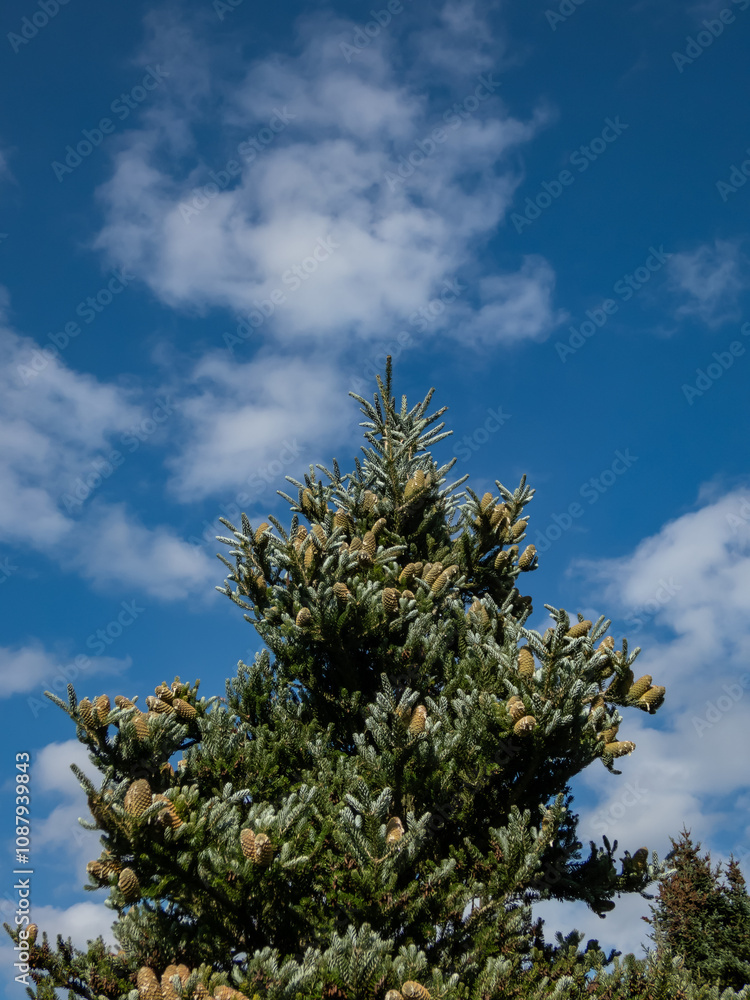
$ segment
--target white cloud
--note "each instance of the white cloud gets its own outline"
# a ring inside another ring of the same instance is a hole
[[[86,578],[101,586],[126,585],[171,600],[203,587],[213,578],[213,566],[206,555],[179,539],[167,527],[144,528],[124,506],[96,502],[96,490],[119,472],[108,461],[117,440],[148,415],[136,392],[72,370],[63,361],[41,353],[39,345],[4,326],[0,336],[0,542],[31,547],[67,566],[78,566]]]
[[[596,800],[590,807],[580,809],[580,840],[601,842],[602,835],[619,840],[618,856],[646,845],[664,857],[685,825],[718,862],[730,852],[746,855],[750,840],[745,747],[750,719],[750,492],[739,488],[720,496],[715,490],[703,490],[700,507],[673,520],[622,558],[577,564],[609,615],[625,621],[624,634],[644,649],[633,670],[636,676],[647,673],[667,689],[665,703],[654,718],[635,710],[624,710],[618,738],[635,741],[637,751],[617,763],[622,775],[612,778],[600,767],[588,768],[576,783]],[[635,948],[649,929],[635,918],[649,913],[646,900],[620,900],[616,910],[603,922],[582,907],[556,905],[539,909],[542,916],[554,915],[554,927],[578,928],[626,951]],[[730,803],[726,816],[721,802]]]
[[[338,343],[378,337],[435,297],[443,280],[461,273],[470,288],[456,315],[450,309],[429,328],[432,335],[462,336],[479,329],[478,343],[545,337],[559,320],[551,306],[553,272],[543,260],[526,260],[517,273],[491,274],[470,263],[473,251],[493,235],[504,216],[521,176],[512,156],[536,134],[547,116],[541,111],[525,122],[510,117],[498,96],[499,82],[491,75],[463,82],[440,107],[428,107],[426,65],[422,63],[412,84],[399,79],[388,59],[394,42],[390,36],[347,65],[337,42],[353,25],[319,18],[305,22],[305,47],[295,59],[277,55],[252,64],[241,83],[231,90],[217,65],[212,76],[217,121],[224,127],[226,159],[204,163],[195,157],[187,177],[181,167],[184,156],[170,158],[169,116],[185,115],[179,92],[187,50],[192,64],[200,57],[182,34],[167,58],[172,75],[147,128],[124,137],[111,180],[99,190],[107,219],[97,244],[112,259],[134,271],[165,303],[199,312],[217,306],[263,319],[255,337],[271,335],[288,343],[318,342],[335,351]],[[459,6],[449,3],[443,10],[442,44],[457,42],[452,24]],[[242,158],[237,145],[258,134],[261,138]],[[321,240],[332,248],[321,261],[312,257]],[[235,157],[242,174],[231,180],[226,165]],[[431,136],[436,126],[444,129],[438,142]]]
[[[53,679],[61,678],[65,683],[61,686],[56,684],[56,689],[64,691],[72,676],[71,664],[48,650],[40,642],[33,642],[22,646],[10,647],[0,647],[0,696],[5,697],[42,689],[49,685]],[[88,657],[85,671],[88,676],[109,676],[122,673],[130,667],[131,662],[129,658],[119,659],[108,657]],[[76,675],[80,672],[76,667]]]
[[[739,296],[750,287],[750,272],[747,259],[736,242],[716,240],[713,245],[705,244],[692,251],[673,254],[668,266],[670,271],[672,289],[682,301],[675,312],[678,317],[693,317],[712,327],[738,320],[741,315]]]

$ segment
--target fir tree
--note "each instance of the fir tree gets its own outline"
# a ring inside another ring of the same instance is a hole
[[[671,873],[660,882],[657,902],[652,908],[653,937],[659,947],[683,958],[686,966],[700,982],[716,984],[722,989],[731,988],[737,991],[750,982],[750,900],[742,873],[736,860],[732,858],[726,865],[726,883],[722,881],[721,865],[712,868],[710,853],[700,856],[700,843],[694,845],[689,832],[683,828],[679,840],[672,840],[673,850],[670,856],[673,866]]]
[[[534,547],[524,543],[531,489],[525,484],[480,496],[446,479],[456,459],[439,467],[430,450],[446,437],[440,409],[428,416],[432,391],[415,407],[394,404],[389,364],[372,404],[355,395],[363,408],[366,445],[352,472],[313,466],[288,496],[292,523],[227,524],[228,576],[222,591],[241,607],[268,647],[227,683],[227,699],[198,697],[198,684],[160,683],[143,710],[128,697],[62,700],[103,779],[98,789],[78,771],[104,851],[89,865],[90,889],[107,891],[120,950],[110,955],[100,939],[81,952],[65,941],[33,940],[28,957],[37,997],[51,1000],[60,985],[76,996],[156,1000],[228,998],[387,1000],[570,996],[633,997],[632,983],[650,981],[646,963],[613,967],[593,941],[582,955],[577,935],[547,946],[530,910],[538,899],[584,900],[600,916],[613,909],[618,894],[643,892],[663,868],[644,848],[617,858],[617,842],[581,848],[568,785],[573,776],[598,761],[616,775],[614,762],[635,749],[618,731],[626,709],[653,713],[665,698],[649,675],[635,680],[632,667],[639,650],[615,649],[604,618],[595,623],[548,606],[553,625],[543,634],[525,627],[533,608],[518,579],[538,566]],[[682,973],[669,967],[663,981],[675,987]]]

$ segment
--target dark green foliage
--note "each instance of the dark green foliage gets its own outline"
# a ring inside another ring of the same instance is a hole
[[[724,882],[719,864],[712,870],[710,854],[700,855],[700,843],[694,845],[688,831],[683,830],[678,841],[672,840],[673,850],[671,857],[674,871],[659,884],[658,902],[652,908],[652,919],[657,943],[684,958],[685,965],[699,981],[737,990],[750,983],[750,901],[739,865],[734,859],[727,863]]]

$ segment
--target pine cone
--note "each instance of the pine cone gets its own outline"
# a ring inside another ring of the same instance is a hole
[[[383,606],[387,613],[394,614],[398,612],[399,608],[399,593],[395,588],[385,587],[382,593],[382,600]]]
[[[308,516],[315,513],[315,500],[312,492],[309,488],[303,489],[300,505],[303,512]]]
[[[392,817],[388,822],[386,828],[385,840],[388,847],[398,842],[402,837],[404,833],[404,827],[399,817]]]
[[[431,565],[429,569],[425,571],[423,578],[426,584],[431,587],[439,577],[443,571],[443,564],[438,561]]]
[[[503,519],[507,519],[506,517],[508,510],[505,504],[495,506],[490,519],[491,528],[497,528]]]
[[[189,971],[185,965],[179,965],[169,964],[162,974],[161,983],[162,993],[165,1000],[179,1000],[179,995],[175,990],[171,981],[174,976],[178,976],[183,987],[189,976]]]
[[[512,696],[505,705],[514,723],[521,719],[525,715],[526,711],[523,701],[517,696]]]
[[[307,628],[312,624],[313,618],[311,611],[306,607],[301,608],[296,617],[296,625],[301,628]]]
[[[141,894],[141,888],[137,877],[131,868],[124,868],[120,874],[118,881],[118,887],[123,894],[127,902],[133,902],[140,898]]]
[[[535,669],[533,653],[529,647],[522,647],[518,653],[518,671],[521,676],[529,679],[533,677]]]
[[[311,529],[313,533],[321,543],[324,546],[327,540],[327,536],[325,531],[323,527],[320,523],[313,524]]]
[[[397,990],[392,989],[388,991],[385,995],[384,1000],[404,1000],[402,994]]]
[[[38,930],[38,925],[34,923],[30,923],[27,927],[26,932],[26,939],[29,946],[33,946],[37,940]]]
[[[642,847],[635,852],[632,859],[635,870],[641,873],[645,872],[647,870],[648,862],[648,848]]]
[[[490,620],[489,615],[486,609],[479,599],[475,599],[472,603],[469,610],[471,612],[477,617],[481,625],[485,626],[489,625]]]
[[[536,726],[536,719],[531,715],[524,715],[515,723],[513,731],[517,735],[525,735],[533,731]]]
[[[427,715],[427,708],[423,705],[417,705],[412,712],[408,728],[411,735],[417,735],[425,731]]]
[[[111,709],[110,701],[107,695],[103,694],[96,698],[95,703],[95,713],[99,725],[101,726],[105,725]]]
[[[407,981],[401,986],[401,991],[405,1000],[431,1000],[431,995],[423,985],[415,981]]]
[[[217,987],[214,992],[214,996],[215,1000],[248,1000],[248,998],[241,992],[229,986],[222,985]]]
[[[377,551],[377,542],[375,534],[370,530],[368,530],[363,537],[363,549],[371,559],[374,559]]]
[[[373,534],[377,539],[378,535],[383,531],[387,524],[386,518],[381,517],[374,523],[371,530]]]
[[[274,847],[267,835],[260,833],[255,838],[255,862],[263,867],[268,867],[272,863],[274,855]]]
[[[368,513],[372,513],[377,503],[377,496],[367,489],[364,494],[363,501],[364,510]]]
[[[651,686],[652,680],[652,675],[643,675],[631,686],[628,692],[628,696],[630,699],[637,700],[648,691]]]
[[[155,696],[168,704],[172,704],[174,696],[174,693],[171,688],[164,683],[160,683],[155,689]]]
[[[362,549],[362,539],[358,536],[354,536],[351,541],[349,547],[351,553],[356,553]]]
[[[174,710],[173,706],[155,696],[148,696],[146,699],[146,704],[150,710],[157,714],[172,714]]]
[[[512,555],[509,549],[505,551],[499,551],[494,560],[494,568],[499,571],[506,567],[511,561]]]
[[[631,754],[635,748],[635,744],[628,741],[619,741],[605,744],[604,751],[608,754],[614,757],[618,757]]]
[[[179,828],[183,822],[179,815],[173,802],[162,794],[154,795],[153,802],[164,802],[165,808],[161,809],[157,815],[158,820],[162,825],[171,827],[173,829]]]
[[[182,720],[189,721],[197,717],[197,712],[193,705],[180,698],[174,698],[173,702],[173,706],[176,713]]]
[[[81,721],[86,729],[93,729],[97,727],[98,721],[95,715],[93,706],[91,702],[88,698],[82,698],[77,707],[79,717]]]
[[[240,838],[241,847],[244,857],[249,859],[254,862],[256,861],[256,845],[255,836],[253,830],[246,828],[241,831]]]
[[[143,966],[138,970],[137,977],[137,985],[141,1000],[164,1000],[162,990],[155,972],[149,967]]]
[[[571,638],[576,638],[587,635],[592,626],[592,622],[588,620],[584,620],[579,622],[568,630],[567,636]]]
[[[494,504],[494,498],[492,494],[488,492],[486,492],[481,499],[480,504],[480,509],[483,514]]]
[[[627,668],[623,674],[616,674],[606,691],[605,694],[609,700],[615,698],[620,699],[623,695],[634,683],[634,677],[632,669]]]
[[[135,732],[136,738],[139,740],[146,740],[149,736],[149,729],[145,714],[136,709],[131,719]]]
[[[298,551],[302,543],[307,536],[307,528],[303,525],[298,525],[297,530],[294,536],[294,546]]]
[[[512,531],[512,535],[514,539],[518,539],[526,530],[528,526],[528,519],[523,519],[516,522],[513,526]]]
[[[341,528],[350,533],[353,527],[352,521],[348,513],[338,509],[334,515],[333,523],[335,527]]]
[[[193,989],[193,1000],[211,1000],[211,995],[203,983],[198,982]]]
[[[399,582],[403,586],[409,586],[416,575],[416,563],[408,563],[402,570],[399,577]]]
[[[619,728],[619,723],[605,730],[598,734],[597,738],[604,741],[606,744],[610,744],[615,741]]]
[[[338,601],[347,602],[351,599],[351,592],[345,583],[339,581],[333,584],[333,592]]]
[[[536,549],[534,545],[529,544],[519,558],[518,565],[520,569],[525,570],[530,566],[534,559],[536,554]]]
[[[126,697],[121,695],[115,696],[115,704],[118,708],[123,709],[133,707],[134,703]]]
[[[261,541],[264,534],[270,527],[269,523],[264,521],[259,526],[256,530],[254,534],[254,540],[257,546]]]
[[[414,600],[415,596],[413,592],[408,589],[402,590],[401,596],[409,601]]]
[[[139,817],[149,808],[152,803],[152,791],[149,782],[145,779],[138,779],[129,786],[124,798],[124,810],[133,816]]]
[[[650,710],[654,710],[659,706],[665,695],[667,689],[663,686],[655,686],[649,688],[639,699],[639,704],[646,704]]]
[[[602,641],[596,651],[599,652],[606,650],[614,650],[614,638],[611,636],[606,636]]]
[[[310,570],[314,564],[316,552],[315,546],[311,544],[306,548],[304,555],[303,563],[306,570]]]

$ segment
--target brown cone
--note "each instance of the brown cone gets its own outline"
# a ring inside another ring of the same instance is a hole
[[[632,699],[637,700],[648,691],[651,686],[652,679],[652,675],[643,675],[632,685],[628,691],[628,697]]]
[[[35,944],[37,938],[38,932],[38,926],[34,923],[30,923],[27,927],[26,932],[26,936],[28,944],[32,946]]]
[[[663,686],[655,686],[649,688],[639,699],[639,703],[645,703],[650,708],[661,702],[666,692],[666,688]]]
[[[566,634],[571,638],[576,638],[587,635],[592,626],[592,622],[588,620],[584,620],[571,627]]]
[[[385,835],[386,845],[390,846],[398,842],[402,837],[404,833],[404,828],[402,822],[399,817],[392,817],[388,822],[386,826],[386,833]]]
[[[137,987],[142,1000],[164,1000],[162,990],[155,972],[149,967],[143,966],[138,970],[137,977]]]
[[[168,704],[172,704],[174,696],[172,689],[162,682],[155,689],[155,696]]]
[[[535,670],[534,659],[533,654],[529,647],[523,647],[519,650],[518,657],[518,670],[520,675],[526,678],[533,677]]]
[[[267,835],[260,833],[255,838],[255,862],[263,867],[267,867],[273,862],[274,850],[273,845]]]
[[[157,714],[171,714],[175,711],[172,705],[155,696],[148,696],[146,699],[146,704],[150,710]]]
[[[264,521],[259,526],[256,530],[254,534],[254,540],[256,544],[260,543],[263,536],[266,530],[270,527],[269,523]]]
[[[374,523],[371,529],[376,538],[383,531],[387,524],[386,518],[381,517]]]
[[[507,709],[514,723],[523,718],[526,713],[526,710],[524,704],[521,700],[516,698],[516,700],[510,699],[507,704]]]
[[[301,628],[306,628],[310,626],[313,620],[313,616],[309,608],[304,607],[301,608],[296,617],[296,625]]]
[[[104,725],[111,710],[110,700],[107,695],[103,694],[96,698],[95,705],[95,714],[98,720],[99,725]]]
[[[383,606],[387,613],[394,614],[398,612],[399,608],[399,592],[394,588],[386,587],[382,593],[382,600]]]
[[[179,828],[183,822],[179,815],[173,802],[162,794],[154,795],[153,802],[163,802],[166,807],[159,811],[158,816],[159,822],[174,829]]]
[[[520,569],[525,570],[531,565],[536,554],[536,549],[534,545],[529,544],[519,558],[518,565]]]
[[[133,902],[141,897],[141,888],[137,877],[131,868],[124,868],[120,874],[118,881],[118,887],[123,894],[127,902]]]
[[[133,816],[139,817],[147,810],[152,803],[152,791],[149,782],[145,779],[138,779],[129,786],[124,798],[124,807],[126,812]]]
[[[397,990],[391,990],[388,991],[385,995],[384,1000],[404,1000],[403,995]]]
[[[363,540],[363,549],[371,559],[374,559],[377,551],[377,542],[375,534],[370,530],[365,533]]]
[[[487,492],[483,496],[480,503],[480,509],[484,514],[494,503],[494,499],[491,493]]]
[[[421,983],[414,981],[407,981],[401,986],[401,991],[405,1000],[431,1000],[431,996],[427,989]]]
[[[615,757],[618,757],[631,754],[635,748],[635,744],[628,741],[622,741],[605,744],[605,752]]]
[[[125,696],[119,695],[115,697],[115,704],[118,708],[123,709],[133,707],[133,702]]]
[[[516,735],[527,735],[535,729],[537,723],[535,718],[531,715],[525,715],[516,722],[513,730]]]
[[[174,698],[173,702],[173,706],[176,713],[183,720],[187,721],[197,718],[196,708],[181,698]]]
[[[417,735],[425,731],[427,715],[427,708],[423,705],[417,705],[412,712],[408,728],[411,735]]]
[[[333,592],[335,597],[342,602],[346,602],[350,600],[351,594],[346,584],[342,582],[336,582],[333,586]]]
[[[247,858],[254,862],[256,861],[256,844],[254,832],[250,829],[242,829],[240,836],[240,841],[242,852],[245,858]]]
[[[97,720],[94,713],[94,707],[88,698],[83,698],[78,704],[78,714],[85,728],[90,729],[96,728],[97,724]]]
[[[136,738],[140,740],[144,740],[148,738],[149,734],[149,729],[146,717],[140,710],[136,710],[132,717],[132,722],[134,727]]]

